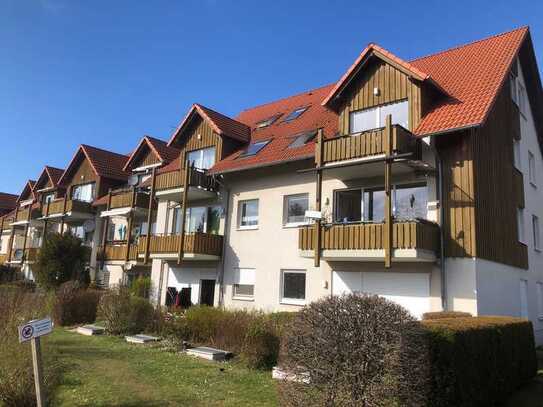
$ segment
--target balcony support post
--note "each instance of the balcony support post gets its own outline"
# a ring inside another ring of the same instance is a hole
[[[130,248],[132,236],[133,216],[133,212],[135,205],[137,195],[136,194],[136,189],[134,186],[132,190],[131,206],[131,210],[128,216],[127,227],[127,241],[125,257],[125,262],[129,261]]]
[[[181,213],[180,238],[178,256],[177,263],[180,264],[184,256],[185,225],[186,212],[188,200],[188,193],[190,181],[190,177],[192,169],[187,159],[185,162],[185,169],[183,186],[182,203]]]
[[[316,155],[316,165],[317,169],[316,174],[316,197],[315,210],[320,212],[322,207],[322,167],[324,144],[323,133],[323,129],[319,128],[317,132]],[[315,240],[314,245],[314,267],[320,267],[321,247],[321,219],[317,219],[315,222],[314,231]]]
[[[392,252],[393,229],[392,220],[392,189],[391,185],[392,165],[392,151],[393,145],[392,124],[391,115],[387,115],[385,119],[385,153],[386,157],[385,164],[385,185],[384,220],[384,239],[385,259],[384,257],[385,268],[391,268]]]
[[[150,247],[151,230],[151,226],[153,210],[153,204],[155,199],[156,177],[156,171],[157,167],[153,167],[152,172],[151,187],[149,199],[147,219],[147,234],[145,242],[145,246],[144,263],[146,265],[148,264]]]
[[[65,192],[63,203],[62,215],[61,220],[60,235],[64,234],[65,218],[67,205],[68,191],[67,189]]]
[[[26,221],[27,221],[26,225],[25,225],[23,241],[23,254],[21,263],[24,263],[26,259],[26,247],[28,234],[29,230],[30,220],[31,220],[32,206],[34,204],[30,204],[28,208],[28,213]]]
[[[102,235],[102,246],[101,250],[102,254],[101,268],[103,269],[106,258],[106,245],[107,233],[108,229],[109,217],[105,217],[103,223],[102,228],[103,226]],[[111,188],[109,188],[108,193],[108,198],[106,208],[107,211],[109,211],[111,206]]]
[[[12,254],[13,246],[15,235],[15,229],[12,225],[8,246],[8,263],[10,263],[12,258]]]

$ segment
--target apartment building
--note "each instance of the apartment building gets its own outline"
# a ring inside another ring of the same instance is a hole
[[[294,310],[325,295],[359,292],[376,293],[404,305],[414,316],[442,309],[528,317],[533,321],[538,342],[543,342],[543,264],[539,221],[543,215],[542,174],[543,94],[529,29],[522,28],[406,62],[377,44],[369,44],[337,82],[245,110],[232,118],[195,103],[167,142],[145,135],[129,156],[82,146],[61,176],[52,177],[46,168],[36,183],[28,181],[13,210],[3,215],[1,255],[11,254],[10,244],[30,250],[33,229],[70,229],[93,247],[90,263],[93,279],[105,286],[128,284],[137,275],[150,275],[153,283],[152,300],[160,304],[200,304],[269,310]]]

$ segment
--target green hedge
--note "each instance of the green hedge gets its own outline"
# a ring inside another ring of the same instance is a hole
[[[503,400],[520,386],[534,377],[537,367],[532,323],[523,319],[507,317],[490,317],[436,319],[423,321],[424,327],[428,330],[430,341],[430,373],[431,389],[429,406],[489,406]]]
[[[454,311],[441,311],[437,312],[432,312],[424,313],[423,316],[423,320],[445,319],[454,318],[465,318],[472,317],[471,313],[466,312]]]

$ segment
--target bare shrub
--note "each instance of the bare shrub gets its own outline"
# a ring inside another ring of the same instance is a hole
[[[283,336],[281,348],[280,366],[291,374],[296,380],[281,382],[279,388],[281,405],[296,406],[408,406],[423,405],[427,393],[428,373],[427,355],[425,334],[420,325],[403,307],[377,296],[361,295],[349,295],[340,297],[329,297],[309,305],[300,312]]]
[[[53,318],[56,324],[63,326],[85,323],[91,323],[96,320],[97,310],[101,292],[93,289],[84,289],[78,281],[71,281],[62,284],[56,293],[52,311]]]
[[[100,301],[99,309],[100,315],[104,318],[106,331],[111,334],[115,335],[136,334],[144,331],[153,326],[153,320],[155,317],[155,311],[151,304],[145,299],[131,295],[128,289],[124,287],[109,291],[103,295]]]

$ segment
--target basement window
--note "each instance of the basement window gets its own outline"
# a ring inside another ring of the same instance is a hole
[[[309,107],[310,106],[306,106],[304,107],[298,108],[294,110],[285,117],[284,122],[289,122],[294,120],[301,116]]]
[[[239,155],[239,158],[247,157],[249,156],[253,156],[260,152],[271,140],[267,140],[263,141],[260,141],[252,143],[248,146],[246,150]]]
[[[301,134],[295,137],[294,141],[292,141],[288,148],[296,148],[301,147],[305,145],[315,137],[316,133],[314,132],[306,132],[308,133]]]

